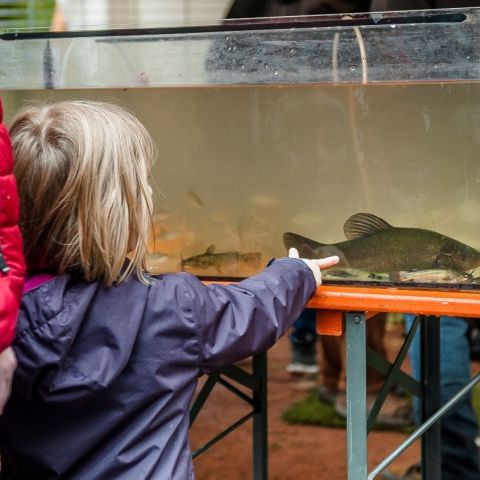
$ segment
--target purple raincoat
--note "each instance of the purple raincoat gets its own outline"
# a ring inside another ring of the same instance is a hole
[[[0,445],[3,467],[0,479],[137,480],[193,479],[191,453],[188,443],[189,407],[200,374],[237,361],[272,346],[301,312],[315,288],[314,276],[301,260],[283,259],[274,262],[261,274],[231,286],[204,285],[192,275],[183,273],[155,277],[155,285],[147,286],[133,278],[109,288],[101,284],[74,281],[67,275],[55,278],[24,295],[14,347],[19,363],[15,378],[12,396],[0,421]]]

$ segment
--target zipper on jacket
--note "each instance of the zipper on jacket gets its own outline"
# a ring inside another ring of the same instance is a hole
[[[6,263],[3,255],[1,247],[0,248],[0,270],[3,274],[7,274],[8,273],[10,269]]]

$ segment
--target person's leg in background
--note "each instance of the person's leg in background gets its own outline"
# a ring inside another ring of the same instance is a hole
[[[461,401],[442,418],[441,427],[442,480],[480,480],[480,472],[478,450],[475,444],[475,439],[478,429],[476,414],[473,408],[471,394],[467,394]],[[468,327],[468,322],[464,318],[442,316],[440,320],[440,366],[441,400],[443,405],[462,388],[467,384],[471,376],[469,343],[467,335]],[[416,334],[410,349],[410,361],[414,378],[420,378],[420,335]],[[406,325],[409,329],[413,321],[414,315],[406,315]],[[416,416],[419,420],[419,402],[415,402]]]
[[[480,479],[480,472],[478,454],[478,450],[475,444],[475,439],[478,429],[477,419],[472,403],[472,397],[469,393],[459,402],[458,406],[447,413],[441,422],[442,480],[454,480],[458,479],[467,480]],[[447,401],[469,382],[471,375],[469,347],[467,334],[468,324],[465,319],[453,317],[441,317],[440,349],[441,355],[440,368],[441,394],[442,404]]]
[[[318,399],[325,402],[334,404],[336,412],[341,416],[346,417],[345,376],[345,347],[344,336],[339,337],[322,335],[320,339],[321,349],[321,368],[319,368],[316,352],[316,310],[306,308],[295,322],[289,337],[291,348],[291,361],[286,368],[289,373],[296,376],[310,376],[320,372],[320,381],[317,390]],[[398,425],[411,423],[411,409],[406,400],[390,393],[387,397],[380,413],[377,417],[377,422],[389,425]],[[367,320],[367,346],[386,358],[385,334],[386,330],[386,313],[380,313]],[[371,367],[367,369],[367,379],[368,404],[372,406],[380,389],[384,382],[384,377]]]
[[[385,358],[387,358],[387,352],[385,344],[386,323],[387,315],[386,313],[379,313],[367,320],[366,337],[367,346]],[[384,384],[384,376],[374,369],[369,367],[367,370],[367,393],[376,394]]]
[[[339,384],[344,375],[344,364],[343,360],[344,356],[344,336],[339,336],[320,335],[321,353],[321,363],[320,382],[317,391],[317,395],[320,401],[334,404],[340,390],[346,386]]]
[[[377,422],[386,425],[396,426],[409,424],[412,422],[411,413],[411,406],[407,400],[392,391],[386,398],[381,410],[376,418]],[[374,351],[383,357],[387,359],[387,349],[385,341],[387,313],[378,313],[367,320],[366,337],[367,346]],[[367,370],[367,403],[370,409],[373,406],[378,394],[384,383],[385,377],[370,366]],[[342,392],[338,396],[335,403],[335,411],[341,416],[346,417],[346,398],[342,388]]]
[[[344,363],[345,353],[344,336],[327,336],[323,335],[320,337],[321,347],[321,372],[319,392],[319,397],[321,400],[324,393],[328,399],[338,392],[344,393],[345,385],[345,374]],[[386,316],[382,313],[373,317],[367,321],[367,345],[384,357],[386,356],[386,349],[384,343]],[[368,367],[367,374],[367,389],[369,393],[378,392],[384,381],[384,377],[374,369]]]
[[[310,375],[318,373],[319,369],[316,352],[316,314],[314,309],[305,309],[295,322],[289,337],[291,346],[291,362],[286,368],[288,372],[294,375]]]

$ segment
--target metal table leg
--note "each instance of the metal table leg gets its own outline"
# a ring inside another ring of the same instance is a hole
[[[421,381],[423,393],[422,398],[422,423],[426,420],[441,407],[440,386],[440,322],[438,317],[428,316],[423,316],[421,323]],[[424,480],[437,480],[441,478],[440,423],[438,422],[423,434],[421,447],[422,453],[422,476]]]
[[[267,480],[268,474],[268,453],[267,402],[267,353],[263,352],[252,357],[252,373],[235,365],[226,366],[220,371],[209,376],[194,401],[190,413],[190,426],[194,423],[198,415],[216,384],[220,384],[252,407],[251,411],[232,424],[192,453],[193,458],[197,457],[237,428],[250,419],[253,419],[253,462],[252,471],[254,480]],[[235,383],[244,386],[251,392],[251,396],[238,388]]]
[[[367,480],[367,413],[366,390],[366,325],[364,313],[351,312],[346,314],[346,361],[347,401],[347,471],[349,480]]]
[[[252,366],[252,371],[255,381],[255,386],[253,392],[253,403],[254,407],[253,426],[253,480],[266,480],[268,477],[268,431],[267,408],[267,354],[263,353],[253,357]]]

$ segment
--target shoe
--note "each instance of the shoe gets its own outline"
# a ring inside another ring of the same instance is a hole
[[[334,405],[336,401],[338,395],[338,391],[330,388],[323,384],[320,384],[317,388],[316,392],[318,400],[327,404],[329,404]]]
[[[420,462],[409,467],[404,474],[400,476],[385,470],[381,477],[381,480],[421,480],[422,477],[421,472],[421,467]]]
[[[311,375],[319,372],[319,368],[316,357],[315,340],[315,335],[307,331],[300,331],[291,336],[291,355],[292,353],[291,363],[286,368],[287,372],[296,375]]]
[[[286,366],[286,371],[294,375],[312,375],[318,373],[319,369],[318,365],[314,364],[308,365],[310,364],[303,363],[293,362]]]
[[[393,394],[387,395],[387,397],[379,413],[376,418],[376,423],[391,426],[399,426],[408,425],[413,423],[413,410],[410,404],[405,400]],[[335,410],[338,415],[346,419],[346,394],[339,394],[336,399],[335,404]],[[376,394],[367,394],[367,404],[368,412],[370,412],[376,400]]]

